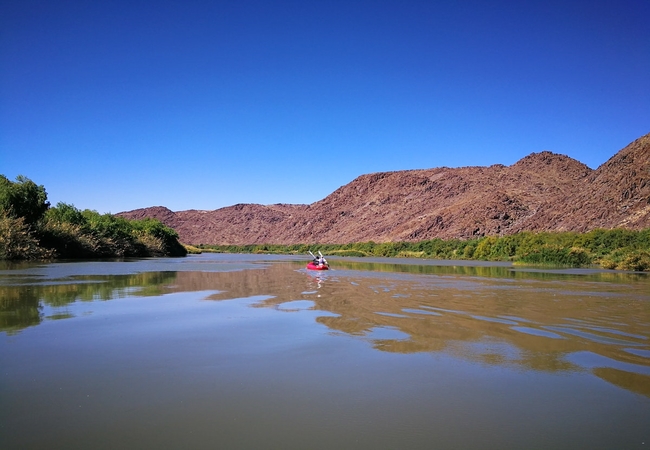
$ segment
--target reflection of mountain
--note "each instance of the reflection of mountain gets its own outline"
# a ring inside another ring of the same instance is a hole
[[[599,377],[613,384],[644,395],[649,395],[645,387],[650,369],[648,324],[650,320],[648,280],[644,278],[623,279],[628,275],[617,274],[618,280],[603,281],[601,273],[579,277],[517,272],[500,267],[417,267],[411,274],[408,266],[373,265],[348,261],[325,273],[313,274],[302,270],[303,263],[294,262],[276,263],[258,269],[229,272],[150,272],[134,275],[69,277],[46,285],[24,280],[25,285],[0,285],[0,331],[11,332],[40,323],[43,319],[43,307],[54,307],[52,318],[64,318],[66,313],[55,309],[75,301],[104,300],[125,296],[160,295],[172,292],[205,292],[205,300],[225,300],[263,296],[271,298],[257,303],[255,307],[276,307],[287,302],[306,299],[314,303],[314,309],[328,312],[315,319],[331,330],[368,341],[376,349],[397,353],[442,352],[482,364],[519,367],[529,370],[552,372],[591,370]],[[602,356],[597,366],[584,366],[570,355],[593,354]]]
[[[650,397],[650,376],[641,374],[634,373],[608,367],[606,368],[595,368],[593,371],[595,375],[607,381],[624,389],[628,390]]]
[[[214,300],[265,295],[274,296],[258,305],[276,307],[282,303],[302,299],[314,301],[315,309],[335,313],[318,317],[317,321],[333,330],[368,340],[378,350],[403,353],[424,352],[444,352],[485,364],[518,366],[530,370],[554,372],[563,371],[590,370],[566,359],[568,355],[578,352],[592,352],[629,367],[642,367],[645,372],[650,364],[648,358],[624,351],[625,348],[648,348],[648,324],[649,318],[647,284],[597,282],[599,274],[580,278],[567,276],[567,283],[559,283],[557,275],[546,281],[540,273],[512,273],[499,268],[464,268],[460,271],[496,271],[501,277],[456,276],[448,267],[441,268],[443,275],[414,276],[407,273],[334,270],[317,278],[295,270],[289,265],[275,265],[266,270],[218,274],[210,286],[223,292],[210,296]],[[598,375],[616,385],[637,392],[639,383],[646,375],[602,367]],[[384,339],[376,330],[398,330],[409,337],[402,339]],[[346,267],[353,269],[355,264],[349,263]]]

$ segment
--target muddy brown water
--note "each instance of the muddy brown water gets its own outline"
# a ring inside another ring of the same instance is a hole
[[[646,274],[591,270],[547,270],[514,268],[506,264],[396,260],[330,259],[332,270],[316,273],[305,270],[306,258],[273,256],[204,254],[186,258],[40,264],[0,265],[0,449],[138,449],[142,448],[307,449],[501,449],[650,448],[650,277]]]

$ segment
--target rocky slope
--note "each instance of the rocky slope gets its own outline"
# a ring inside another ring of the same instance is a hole
[[[542,231],[586,231],[596,228],[624,227],[633,229],[650,228],[650,133],[633,142],[595,170],[569,157],[548,152],[534,153],[509,166],[497,165],[486,167],[441,168],[378,173],[362,175],[323,199],[310,205],[268,205],[240,204],[211,211],[192,210],[175,212],[163,207],[144,208],[119,214],[129,218],[155,217],[179,232],[181,242],[192,244],[337,243],[368,241],[416,241],[435,238],[468,238],[486,235],[505,235],[525,230]]]

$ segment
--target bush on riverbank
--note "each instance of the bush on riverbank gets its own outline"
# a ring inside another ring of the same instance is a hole
[[[470,240],[448,240],[434,239],[430,241],[381,243],[370,242],[346,244],[284,245],[262,245],[228,246],[202,245],[197,246],[205,251],[241,253],[260,253],[305,254],[310,250],[314,252],[320,251],[327,255],[367,257],[400,257],[444,259],[500,261],[511,261],[515,263],[550,266],[581,267],[596,265],[609,269],[640,271],[650,271],[650,229],[638,231],[618,229],[610,230],[599,229],[586,233],[565,232],[561,233],[544,232],[540,233],[524,232],[502,237],[491,236]]]
[[[100,214],[96,211],[86,210],[82,211],[69,204],[58,203],[56,207],[50,207],[44,187],[37,185],[25,177],[18,177],[15,183],[0,175],[0,259],[98,258],[142,256],[183,256],[187,254],[186,249],[179,243],[177,232],[154,219],[129,220],[109,214]]]
[[[26,226],[23,218],[17,218],[9,217],[5,214],[0,213],[0,260],[27,259],[48,259],[54,256],[54,252],[50,249],[46,249],[41,247],[37,238],[36,239],[30,231],[30,227]]]
[[[129,220],[109,214],[101,214],[89,210],[81,211],[70,205],[59,203],[56,207],[48,209],[39,233],[41,243],[46,247],[56,249],[57,256],[62,258],[89,257],[171,256],[182,256],[187,253],[185,249],[178,241],[176,232],[155,219]]]

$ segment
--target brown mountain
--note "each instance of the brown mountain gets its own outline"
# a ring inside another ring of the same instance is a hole
[[[486,235],[504,235],[526,230],[539,231],[587,231],[592,229],[621,227],[639,229],[650,227],[650,133],[636,140],[595,170],[569,157],[549,152],[533,153],[510,166],[496,165],[485,167],[441,168],[377,173],[360,176],[323,199],[310,205],[272,205],[240,204],[211,211],[192,210],[175,212],[163,207],[152,207],[121,213],[123,217],[134,218],[154,217],[178,231],[181,241],[189,244],[338,243],[373,241],[416,241],[435,238],[468,238]]]

